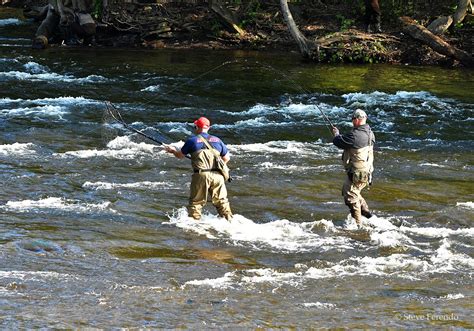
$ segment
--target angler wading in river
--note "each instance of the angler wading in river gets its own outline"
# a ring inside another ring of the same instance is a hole
[[[369,219],[372,215],[364,198],[362,197],[361,192],[366,186],[371,184],[371,180],[373,171],[373,148],[375,141],[375,137],[370,127],[367,123],[367,115],[362,109],[358,109],[353,112],[352,119],[353,128],[349,133],[341,135],[336,127],[332,128],[334,145],[343,150],[342,160],[347,174],[342,190],[345,204],[349,207],[351,215],[355,220],[359,227],[361,224],[361,215]]]
[[[228,174],[225,174],[225,165],[230,159],[227,147],[220,138],[207,134],[210,127],[210,122],[206,117],[202,117],[194,121],[195,131],[196,135],[188,139],[179,151],[174,146],[165,145],[165,150],[181,160],[187,155],[191,155],[191,160],[193,171],[188,209],[188,215],[197,220],[201,219],[202,209],[207,202],[208,194],[210,194],[212,203],[216,208],[219,216],[226,218],[228,220],[232,220],[232,214],[227,196],[227,190],[225,185],[225,181]]]

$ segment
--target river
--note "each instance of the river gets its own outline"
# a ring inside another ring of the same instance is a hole
[[[0,18],[0,292],[0,329],[67,328],[184,328],[188,329],[255,328],[305,329],[310,328],[473,328],[474,212],[474,78],[473,70],[388,65],[334,66],[304,63],[298,54],[193,50],[130,50],[58,47],[37,51],[29,48],[36,25],[4,14]],[[165,153],[160,146],[130,133],[105,116],[105,101],[111,101],[132,126],[179,147],[192,132],[192,120],[204,115],[212,119],[211,133],[221,137],[229,146],[234,182],[227,184],[235,219],[230,223],[218,218],[210,202],[200,223],[190,220],[185,213],[191,174],[189,160],[179,160]],[[374,184],[364,194],[376,217],[364,221],[364,231],[356,231],[340,193],[344,175],[339,152],[333,145],[323,113],[344,132],[351,128],[350,112],[359,107],[367,111],[376,139]]]

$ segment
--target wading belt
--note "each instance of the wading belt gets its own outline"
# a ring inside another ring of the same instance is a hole
[[[194,174],[195,173],[208,172],[215,171],[219,171],[219,169],[215,168],[211,168],[213,169],[193,169]]]

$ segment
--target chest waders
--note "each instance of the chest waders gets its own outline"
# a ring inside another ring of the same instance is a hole
[[[197,220],[201,219],[202,210],[208,199],[209,194],[211,196],[211,200],[217,211],[220,216],[230,220],[233,216],[227,196],[227,191],[224,178],[216,161],[218,159],[222,160],[218,151],[211,146],[209,142],[201,136],[197,136],[203,140],[205,145],[210,147],[192,153],[191,158],[193,169],[188,210],[188,215]]]
[[[368,146],[357,149],[353,148],[343,151],[343,161],[347,174],[342,190],[345,204],[349,207],[351,215],[356,221],[357,224],[360,225],[362,216],[370,218],[372,215],[366,202],[361,193],[362,189],[366,187],[371,181],[373,169],[373,153],[372,132],[370,129],[368,136]]]

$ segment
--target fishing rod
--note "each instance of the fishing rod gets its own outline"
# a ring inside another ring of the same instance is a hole
[[[164,142],[157,139],[145,133],[144,132],[134,128],[124,121],[120,113],[117,108],[110,101],[106,101],[105,103],[106,105],[106,109],[108,113],[115,121],[119,123],[128,130],[138,134],[160,145],[166,145]]]
[[[258,64],[277,73],[282,76],[288,81],[290,82],[302,92],[305,94],[310,94],[310,92],[305,89],[298,83],[292,79],[288,77],[285,73],[272,67],[271,65],[262,63],[258,61],[254,62]],[[329,118],[323,110],[315,104],[312,105],[321,113],[323,117],[330,126],[331,128],[330,128],[326,125],[331,133],[332,133],[331,127],[332,128],[334,128],[336,128],[335,127]]]
[[[127,123],[126,123],[118,109],[118,108],[113,105],[110,101],[105,102],[106,106],[106,110],[109,115],[117,122],[130,131],[140,135],[158,144],[159,145],[165,147],[163,146],[169,145],[164,142],[155,138],[155,137],[149,135],[140,130],[136,129]],[[189,159],[191,158],[188,154],[184,156]]]

